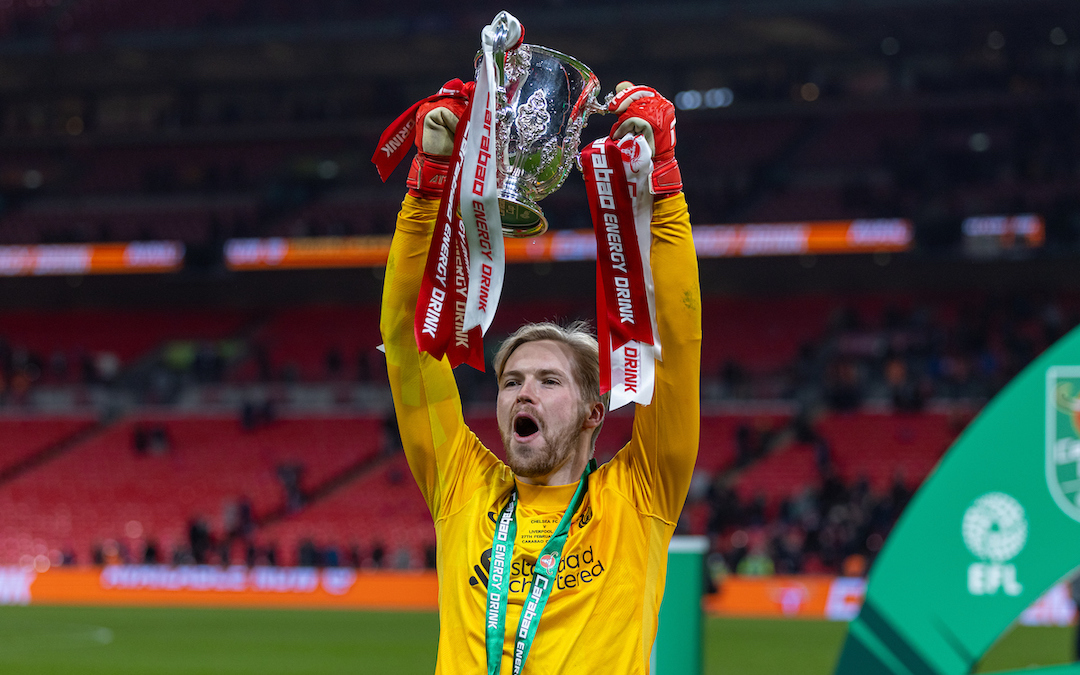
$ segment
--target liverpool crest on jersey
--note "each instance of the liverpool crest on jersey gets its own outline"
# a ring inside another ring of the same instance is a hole
[[[1080,521],[1080,366],[1056,366],[1047,370],[1047,394],[1046,409],[1047,421],[1046,444],[1046,474],[1049,489],[1059,507],[1073,519]]]

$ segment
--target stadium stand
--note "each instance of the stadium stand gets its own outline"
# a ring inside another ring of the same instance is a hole
[[[253,332],[250,338],[254,357],[242,363],[231,377],[242,381],[257,376],[259,371],[267,369],[272,373],[285,374],[290,378],[308,381],[351,379],[370,380],[378,370],[382,357],[374,353],[375,347],[382,342],[378,330],[378,312],[376,308],[368,307],[347,310],[342,308],[314,306],[287,310],[275,313]]]
[[[230,554],[265,559],[267,548],[276,544],[278,562],[299,561],[301,544],[307,552],[336,550],[340,562],[356,543],[369,565],[371,548],[381,542],[390,565],[397,550],[415,566],[426,562],[429,527],[422,504],[399,458],[382,458],[385,412],[365,411],[363,400],[331,394],[321,405],[342,411],[327,419],[290,418],[259,427],[264,405],[288,407],[288,398],[246,398],[247,387],[270,381],[286,386],[335,387],[342,381],[380,382],[376,307],[306,306],[271,311],[163,313],[146,325],[147,312],[7,313],[3,325],[11,343],[36,353],[108,350],[117,355],[120,372],[152,354],[161,367],[177,365],[176,348],[233,338],[242,344],[210,380],[193,374],[186,382],[236,388],[232,396],[215,395],[228,412],[212,419],[196,411],[216,399],[207,394],[191,413],[171,412],[160,419],[176,448],[161,456],[137,457],[133,448],[136,427],[155,419],[149,412],[120,422],[0,487],[15,522],[7,528],[5,554],[10,561],[41,549],[73,552],[79,561],[93,560],[92,548],[104,541],[124,542],[123,530],[133,520],[158,540],[162,558],[189,539],[189,519],[202,514],[211,537],[222,538],[223,503],[244,496],[251,500],[253,530]],[[784,528],[792,505],[808,498],[824,521],[834,506],[860,491],[877,506],[859,507],[867,519],[894,490],[911,491],[922,481],[981,401],[1074,321],[1076,302],[1071,296],[1014,298],[1006,303],[980,293],[922,296],[881,293],[843,297],[814,294],[773,298],[711,298],[706,301],[706,332],[713,342],[704,354],[705,398],[716,408],[703,416],[697,485],[685,517],[687,530],[729,537],[748,526],[770,534]],[[489,448],[500,445],[491,407],[493,391],[480,374],[460,370],[470,423]],[[508,305],[493,329],[495,336],[522,321],[589,315],[588,303],[570,298]],[[303,453],[304,473],[292,512],[276,469],[314,438],[323,450]],[[605,461],[630,438],[630,415],[620,410],[609,417],[596,455]],[[867,557],[865,521],[855,527],[862,540],[814,557],[814,569],[835,570],[856,550]],[[402,512],[374,530],[357,517],[374,493]],[[146,485],[146,495],[176,494],[151,508],[123,495],[131,484]],[[348,438],[365,439],[364,449],[342,454]],[[901,390],[911,376],[920,382],[913,400]],[[880,516],[872,526],[884,534],[893,516]],[[53,373],[48,381],[78,383],[79,379]],[[46,526],[26,514],[52,514]],[[183,486],[203,484],[197,500]],[[34,452],[28,439],[14,457]],[[79,530],[63,530],[67,512]],[[72,433],[92,422],[69,422]],[[244,432],[243,421],[260,428]],[[136,551],[140,539],[125,544]]]
[[[814,456],[809,447],[803,446],[790,446],[782,450],[775,451],[754,464],[739,476],[735,485],[736,492],[743,501],[748,502],[764,498],[766,506],[773,515],[783,500],[788,499],[805,490],[817,486],[819,478]]]
[[[748,464],[767,451],[770,446],[780,441],[781,437],[792,421],[790,416],[766,413],[753,415],[739,414],[703,414],[701,421],[701,443],[698,454],[697,470],[710,475]]]
[[[223,269],[221,245],[227,237],[387,234],[392,230],[405,169],[383,186],[367,162],[379,133],[400,111],[453,76],[468,77],[479,25],[502,7],[485,2],[454,18],[429,3],[414,11],[386,3],[116,0],[10,0],[0,8],[0,47],[21,65],[0,79],[0,245],[172,238],[188,245],[187,270],[166,280],[42,280],[32,301],[15,282],[0,300],[0,467],[25,467],[0,484],[0,565],[43,554],[89,563],[112,540],[111,559],[135,556],[151,534],[164,561],[191,542],[192,523],[221,540],[227,502],[250,498],[252,531],[228,555],[266,561],[272,543],[279,563],[309,562],[312,547],[360,562],[348,549],[356,542],[369,564],[376,539],[384,543],[387,565],[404,546],[411,566],[424,565],[431,524],[400,457],[392,455],[378,334],[378,275],[369,270],[242,278]],[[1044,24],[1052,13],[1072,32],[1076,8],[1052,1],[1042,13],[1023,3],[941,9],[925,2],[896,15],[888,37],[871,11],[825,11],[797,1],[746,16],[719,3],[691,3],[678,12],[638,0],[625,14],[646,63],[615,41],[598,45],[592,28],[610,7],[582,4],[580,26],[567,28],[558,2],[530,8],[529,38],[581,57],[610,85],[630,75],[671,94],[727,87],[730,106],[681,105],[679,157],[695,224],[805,221],[818,218],[903,217],[915,223],[916,246],[912,254],[874,258],[872,270],[802,256],[795,262],[704,260],[703,416],[699,471],[683,528],[710,534],[732,570],[752,538],[769,540],[779,570],[836,572],[850,555],[873,556],[870,535],[885,536],[905,495],[924,478],[971,413],[1080,318],[1074,275],[1080,218],[1077,190],[1077,46]],[[509,290],[489,335],[489,348],[523,321],[593,317],[590,274],[536,267],[531,294]],[[1046,248],[1016,252],[978,266],[959,266],[960,221],[970,216],[1031,212],[1046,219]],[[463,368],[458,373],[470,421],[486,444],[498,448],[490,380]],[[554,229],[589,227],[578,176],[543,204]],[[597,455],[606,460],[630,437],[629,416],[610,416]],[[961,27],[991,20],[1011,27],[1004,49]],[[785,538],[793,530],[805,539],[806,559],[796,561]],[[343,305],[327,302],[327,287],[353,298]],[[585,136],[604,134],[607,120],[595,119]],[[183,302],[156,301],[172,285]],[[144,286],[154,304],[130,300]],[[296,460],[305,471],[276,473]]]
[[[32,417],[0,418],[0,477],[6,477],[33,458],[71,438],[78,432],[85,430],[94,425],[94,418],[78,415],[70,417]]]
[[[21,311],[5,311],[0,318],[0,336],[10,349],[28,350],[43,358],[57,351],[68,353],[107,351],[116,354],[123,366],[171,339],[198,339],[215,340],[227,337],[243,326],[249,316],[248,312],[163,309],[159,310],[91,310],[70,312],[29,310]]]
[[[886,492],[898,477],[908,486],[914,488],[924,480],[958,434],[958,426],[963,422],[954,415],[927,413],[911,415],[877,414],[862,413],[854,415],[834,415],[826,417],[819,422],[818,432],[828,444],[834,468],[847,483],[866,478],[872,490]]]
[[[70,550],[82,564],[93,560],[93,551],[107,541],[124,543],[132,556],[131,544],[152,539],[158,542],[162,562],[174,553],[183,558],[184,548],[200,562],[210,560],[211,551],[190,552],[189,523],[201,520],[219,539],[240,525],[234,511],[242,501],[249,505],[248,527],[269,514],[303,507],[303,496],[341,473],[371,459],[383,448],[382,417],[274,419],[246,429],[240,416],[216,417],[183,416],[174,418],[142,418],[120,421],[44,464],[0,486],[0,509],[5,513],[2,558],[8,564],[17,563],[21,556]],[[290,504],[286,474],[294,479],[300,501]],[[140,450],[138,438],[141,429],[150,435]]]
[[[392,567],[423,567],[424,548],[434,545],[434,530],[428,510],[402,456],[398,455],[386,459],[370,472],[329,495],[301,513],[287,517],[260,530],[257,537],[261,541],[276,544],[286,562],[292,564],[299,562],[301,546],[308,540],[324,554],[331,547],[343,552],[357,549],[368,565]],[[377,553],[372,561],[372,551],[381,545],[387,556],[382,561]]]
[[[702,373],[718,375],[730,360],[745,370],[762,373],[778,370],[795,359],[801,347],[815,339],[825,331],[831,311],[835,311],[836,301],[823,297],[778,298],[764,302],[756,298],[711,298],[704,301],[703,331],[715,337],[715,343],[702,353]]]
[[[815,422],[811,439],[802,440],[795,438],[770,451],[759,453],[760,458],[738,474],[734,484],[738,496],[747,503],[763,495],[767,506],[773,514],[784,501],[794,499],[801,491],[820,487],[823,478],[832,473],[849,485],[865,481],[868,488],[884,494],[899,480],[909,488],[914,488],[924,480],[956,436],[964,419],[950,414],[923,413],[902,415],[864,413],[826,415]],[[775,433],[783,428],[783,424],[766,422],[765,428]],[[738,419],[720,418],[711,422],[726,422],[729,429]],[[711,443],[702,447],[708,452],[715,451],[715,445]],[[699,461],[699,470],[708,466]]]

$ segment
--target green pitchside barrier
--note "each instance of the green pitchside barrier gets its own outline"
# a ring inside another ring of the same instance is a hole
[[[660,609],[657,635],[653,650],[650,671],[651,675],[700,675],[703,671],[703,632],[702,605],[704,570],[704,556],[708,547],[708,539],[700,536],[674,536],[669,546],[667,574],[664,595]]]

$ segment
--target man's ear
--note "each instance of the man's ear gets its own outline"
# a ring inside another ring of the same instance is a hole
[[[598,427],[603,423],[606,411],[602,402],[594,402],[588,406],[588,414],[583,424],[583,428],[588,429],[592,429]]]

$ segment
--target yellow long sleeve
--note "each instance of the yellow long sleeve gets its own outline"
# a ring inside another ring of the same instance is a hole
[[[613,672],[640,675],[647,673],[665,581],[667,548],[688,488],[696,456],[699,429],[700,301],[696,259],[685,200],[679,195],[656,203],[652,223],[651,261],[663,358],[657,365],[653,403],[636,409],[631,442],[590,477],[589,490],[572,523],[554,583],[524,674]],[[509,592],[501,673],[511,673],[515,633],[537,557],[567,507],[575,485],[541,486],[518,483],[508,468],[486,449],[464,423],[454,376],[447,362],[418,352],[412,328],[417,297],[437,208],[435,203],[406,197],[400,212],[385,279],[381,327],[386,348],[390,382],[408,462],[435,520],[439,582],[440,637],[437,675],[471,675],[485,670],[485,636],[488,571],[496,515],[513,489],[518,489],[517,536],[509,569]]]

